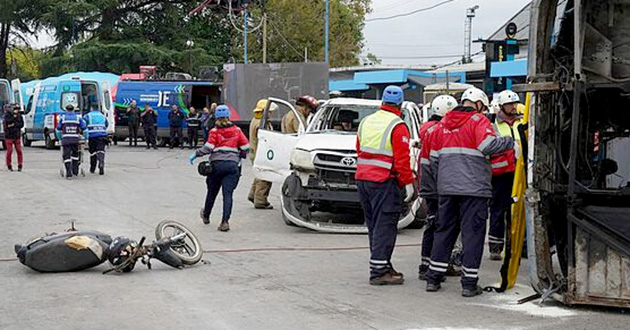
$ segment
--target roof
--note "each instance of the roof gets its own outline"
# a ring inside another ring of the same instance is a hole
[[[329,90],[332,91],[353,91],[368,90],[369,88],[370,87],[366,84],[356,83],[351,79],[347,80],[343,80],[331,81],[329,83]]]
[[[485,64],[486,66],[485,60],[480,62],[474,62],[463,64],[457,64],[443,67],[433,70],[429,71],[429,73],[444,73],[449,70],[449,76],[453,72],[468,72],[481,71],[485,71]]]
[[[529,39],[529,26],[531,11],[531,7],[532,3],[530,2],[505,23],[496,31],[486,39],[493,40],[504,40],[508,37],[505,32],[505,29],[508,24],[512,22],[517,25],[517,33],[515,37],[516,41],[517,40]]]
[[[353,79],[337,80],[331,80],[329,83],[329,91],[357,91],[369,89],[369,85],[399,84],[404,84],[410,81],[419,85],[428,85],[436,82],[446,77],[446,72],[431,72],[414,70],[400,69],[395,69],[391,70],[382,70],[358,72],[354,73]],[[466,81],[466,74],[463,72],[449,72],[449,80],[464,82]]]
[[[447,88],[446,83],[436,83],[438,84],[434,84],[425,86],[424,91],[432,91],[436,90],[439,91],[446,90]],[[469,88],[474,87],[473,85],[461,83],[454,83],[452,82],[448,84],[448,88],[450,89],[457,90],[465,90]]]

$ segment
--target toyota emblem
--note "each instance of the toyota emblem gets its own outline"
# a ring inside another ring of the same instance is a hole
[[[351,167],[355,165],[356,164],[356,160],[352,157],[345,157],[341,159],[341,163],[346,166],[349,167]]]

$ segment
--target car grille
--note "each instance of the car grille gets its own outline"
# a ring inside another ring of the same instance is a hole
[[[356,184],[355,176],[357,159],[356,152],[336,152],[336,154],[324,153],[323,152],[317,153],[314,159],[314,164],[318,174],[321,183],[327,184],[355,186]]]

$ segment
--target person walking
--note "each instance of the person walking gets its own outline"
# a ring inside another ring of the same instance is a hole
[[[436,224],[436,220],[438,212],[438,202],[437,183],[433,174],[436,168],[431,168],[429,142],[432,134],[435,130],[435,126],[439,123],[446,114],[458,105],[457,100],[453,97],[449,95],[441,95],[434,98],[431,103],[431,109],[433,113],[429,120],[421,126],[419,133],[421,146],[420,155],[420,166],[421,168],[419,178],[420,195],[426,203],[427,207],[427,222],[423,233],[421,253],[421,263],[419,266],[419,280],[426,280],[426,274],[429,268]]]
[[[56,130],[58,136],[60,137],[62,146],[62,155],[65,167],[66,177],[68,179],[78,175],[79,169],[79,144],[82,133],[87,127],[85,121],[79,114],[75,113],[75,107],[71,104],[66,105],[66,112],[60,116]]]
[[[493,123],[496,133],[500,136],[510,136],[515,142],[515,148],[507,150],[491,157],[492,175],[492,198],[490,202],[490,226],[488,235],[490,256],[490,260],[501,260],[501,256],[505,243],[505,234],[506,222],[511,221],[512,190],[516,166],[516,162],[521,141],[519,129],[519,126],[523,125],[522,116],[518,112],[517,107],[520,101],[519,95],[510,90],[506,90],[499,93],[497,100],[496,117]]]
[[[491,197],[491,167],[487,157],[513,147],[512,137],[496,137],[489,120],[482,114],[489,105],[488,98],[484,92],[476,88],[469,88],[462,95],[462,103],[447,114],[437,126],[432,134],[428,144],[431,166],[436,169],[434,174],[437,181],[438,203],[438,213],[429,269],[427,273],[427,282],[426,291],[435,292],[439,290],[446,273],[451,252],[461,228],[463,250],[461,280],[463,297],[473,297],[482,293],[482,289],[478,286],[479,268],[482,257],[488,212],[488,202]]]
[[[4,107],[4,119],[3,123],[5,135],[6,156],[5,157],[6,166],[9,171],[13,171],[12,160],[13,149],[15,149],[17,156],[18,168],[17,166],[18,171],[23,171],[23,156],[21,142],[21,130],[24,126],[24,122],[22,116],[19,112],[21,107],[17,104],[6,104]]]
[[[399,86],[389,86],[384,89],[380,110],[364,118],[360,123],[357,135],[357,151],[358,155],[356,175],[360,201],[368,230],[370,250],[370,277],[369,284],[374,285],[384,285],[401,284],[405,281],[403,274],[394,270],[391,259],[397,236],[397,227],[403,203],[408,203],[413,200],[415,193],[414,184],[414,175],[410,166],[409,146],[410,134],[408,127],[401,118],[401,106],[404,100],[404,92]]]
[[[156,127],[158,115],[158,112],[150,107],[147,103],[145,103],[143,112],[141,114],[141,119],[142,125],[144,132],[145,137],[145,141],[147,145],[146,148],[150,149],[152,145],[154,149],[158,149],[156,142]]]
[[[268,201],[268,197],[272,184],[271,182],[266,181],[255,178],[248,195],[248,200],[253,203],[256,209],[273,209],[273,206]],[[254,110],[254,115],[250,123],[249,133],[251,153],[250,154],[250,159],[253,165],[255,160],[258,143],[258,132],[260,128],[262,115],[265,108],[267,106],[268,100],[262,99],[257,102],[256,108]],[[266,129],[273,130],[271,122],[267,122],[267,126]],[[275,111],[276,105],[272,103],[270,107],[270,111]]]
[[[201,123],[201,115],[197,112],[195,108],[191,106],[186,120],[188,125],[188,140],[190,149],[197,148],[198,142],[198,133]]]
[[[168,115],[170,126],[170,143],[169,148],[172,149],[177,143],[182,150],[184,146],[183,143],[183,134],[182,129],[183,121],[185,120],[185,116],[181,110],[179,109],[177,105],[172,105],[171,110]]]
[[[140,121],[140,110],[137,106],[136,100],[132,100],[130,107],[127,110],[128,119],[129,139],[129,146],[133,146],[137,146],[138,132]]]
[[[83,116],[87,126],[88,140],[88,148],[90,155],[90,173],[95,173],[98,164],[99,175],[104,175],[105,159],[105,147],[107,143],[107,134],[108,122],[105,116],[101,113],[97,107],[95,107],[87,114]]]
[[[285,114],[281,121],[281,132],[287,134],[291,134],[298,133],[301,121],[305,126],[307,123],[307,119],[310,113],[314,113],[317,109],[318,105],[318,101],[313,97],[309,95],[305,95],[300,97],[296,100],[296,109],[298,113],[297,116],[292,110]]]
[[[210,224],[210,215],[220,189],[223,194],[223,211],[222,220],[217,230],[225,232],[230,230],[229,223],[231,216],[233,201],[233,193],[238,184],[241,173],[241,169],[240,165],[241,159],[246,158],[249,151],[249,142],[242,130],[233,124],[230,120],[230,109],[225,105],[220,105],[215,110],[216,126],[210,132],[206,143],[189,156],[189,161],[192,166],[195,159],[205,155],[210,155],[209,158],[212,168],[212,173],[206,178],[207,192],[204,208],[201,209],[200,215],[204,224]]]

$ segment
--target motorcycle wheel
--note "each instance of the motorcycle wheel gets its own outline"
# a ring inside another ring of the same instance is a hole
[[[182,239],[174,241],[169,245],[177,257],[186,265],[193,265],[199,262],[202,258],[203,254],[203,250],[198,238],[186,227],[182,224],[178,222],[170,220],[165,220],[158,224],[155,231],[156,239],[159,240],[168,237],[172,237],[181,233],[185,233],[187,235]]]

